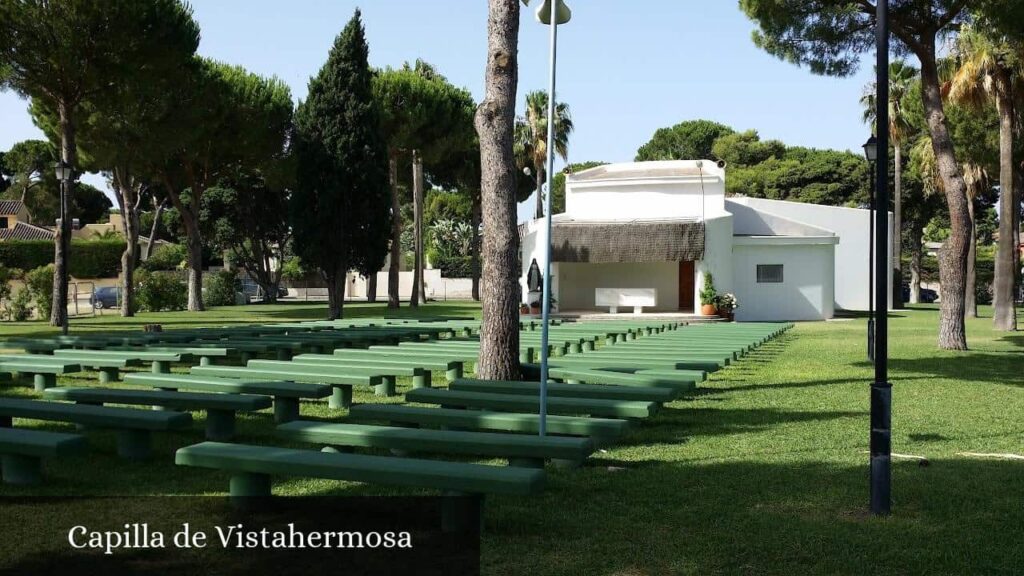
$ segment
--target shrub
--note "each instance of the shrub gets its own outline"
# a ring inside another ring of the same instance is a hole
[[[100,240],[72,240],[69,258],[70,267],[69,275],[80,278],[115,277],[119,272],[121,260],[126,244],[122,239],[102,239]],[[33,240],[29,241],[11,241],[0,243],[0,265],[12,268],[31,270],[53,263],[54,253],[54,242],[50,240]]]
[[[718,296],[713,284],[713,275],[707,272],[704,277],[704,283],[703,287],[700,291],[700,300],[702,305],[717,305],[718,301]]]
[[[31,292],[28,289],[23,287],[16,292],[7,307],[9,319],[14,321],[21,322],[29,320],[33,312]]]
[[[241,285],[234,272],[223,270],[218,272],[204,275],[204,283],[203,300],[205,305],[212,306],[229,306],[235,304],[236,292],[240,291]]]
[[[187,287],[178,274],[166,272],[156,272],[140,271],[136,278],[137,283],[136,294],[139,310],[154,312],[169,310],[183,310],[187,304]]]
[[[281,267],[281,278],[290,281],[301,281],[308,277],[312,272],[306,269],[304,264],[299,257],[293,257],[286,259]]]
[[[38,267],[25,274],[25,279],[26,289],[29,293],[38,313],[39,318],[46,319],[50,318],[52,310],[52,302],[54,283],[54,266],[51,264]]]
[[[445,256],[437,254],[433,255],[432,264],[441,271],[442,275],[447,278],[468,278],[472,277],[473,263],[471,256]]]
[[[181,269],[187,258],[187,254],[185,246],[180,244],[168,244],[157,248],[151,255],[149,259],[142,263],[141,268],[150,271],[171,271]]]

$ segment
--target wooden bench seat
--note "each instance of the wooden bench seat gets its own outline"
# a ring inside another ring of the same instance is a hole
[[[444,509],[444,524],[447,529],[479,529],[482,521],[482,495],[492,493],[527,495],[541,492],[544,484],[544,470],[516,467],[501,467],[475,464],[393,457],[350,454],[260,446],[206,442],[178,449],[175,462],[179,465],[225,470],[231,473],[229,492],[233,498],[266,497],[271,496],[271,476],[281,476],[314,478],[442,490],[445,494],[478,495],[470,500],[475,504],[469,510],[457,508],[462,501],[449,500]]]
[[[278,427],[278,431],[288,437],[306,442],[329,446],[391,449],[406,457],[411,452],[473,455],[506,458],[511,464],[542,468],[544,460],[555,460],[578,465],[594,451],[593,443],[589,439],[559,436],[541,436],[487,432],[441,430],[359,424],[304,421],[299,420]]]
[[[350,409],[347,419],[353,421],[389,422],[398,425],[410,425],[459,429],[513,432],[528,434],[537,434],[539,429],[539,415],[532,413],[519,413],[477,410],[452,409],[385,404],[358,404]],[[588,436],[598,447],[612,444],[629,430],[630,424],[628,420],[557,415],[549,415],[546,420],[548,433],[575,436]]]
[[[137,390],[94,388],[61,388],[48,389],[44,395],[50,399],[70,401],[82,404],[96,405],[113,404],[142,405],[158,407],[175,410],[203,410],[207,412],[205,435],[208,440],[228,440],[234,436],[236,412],[261,410],[273,406],[270,397],[257,395],[183,392],[156,390]]]
[[[665,403],[673,400],[680,394],[677,390],[669,388],[647,387],[643,388],[613,385],[568,384],[549,382],[547,388],[548,395],[552,397],[567,397],[621,400],[630,400]],[[538,395],[540,388],[540,383],[536,381],[502,381],[458,378],[449,383],[449,389],[456,390],[505,394]]]
[[[73,455],[84,452],[87,446],[87,440],[81,435],[9,428],[0,428],[0,469],[4,483],[16,485],[29,485],[41,483],[41,459],[45,457],[59,457]]]
[[[444,407],[462,407],[515,412],[536,412],[539,408],[539,398],[513,394],[497,394],[435,389],[413,389],[406,394],[406,401],[440,405]],[[552,414],[575,415],[583,414],[596,416],[618,418],[646,418],[656,413],[659,404],[652,402],[595,399],[564,397],[551,397],[547,399],[547,411]]]
[[[7,398],[0,398],[0,427],[10,427],[14,418],[64,422],[99,428],[112,429],[117,432],[117,452],[122,457],[132,459],[147,459],[151,451],[151,433],[155,431],[176,431],[190,428],[192,420],[191,415],[186,413],[168,412],[99,406],[92,406],[44,401]]]
[[[247,380],[191,374],[153,374],[136,373],[125,376],[125,383],[149,386],[167,391],[175,391],[181,389],[232,394],[247,394],[271,396],[274,402],[274,417],[276,422],[281,423],[298,419],[299,415],[300,399],[305,398],[315,399],[327,397],[332,394],[332,388],[326,385],[255,379]]]

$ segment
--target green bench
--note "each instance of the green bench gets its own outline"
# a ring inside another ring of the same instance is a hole
[[[278,431],[289,438],[301,441],[349,450],[354,447],[391,449],[397,455],[406,456],[411,452],[457,454],[506,458],[511,465],[541,467],[546,459],[578,465],[595,450],[590,439],[558,436],[539,436],[486,432],[441,430],[358,424],[303,421],[299,420],[278,426]]]
[[[99,382],[105,384],[117,381],[120,371],[126,367],[142,365],[140,361],[134,360],[101,357],[93,358],[84,355],[73,359],[82,367],[91,368],[97,370],[99,374]],[[38,356],[30,357],[26,359],[15,356],[0,356],[0,362],[7,361],[20,361],[37,362],[45,364],[52,363],[55,359],[59,361],[59,357],[55,358],[50,356]]]
[[[458,429],[511,432],[530,434],[537,434],[539,430],[539,416],[535,414],[474,410],[434,408],[387,404],[358,404],[350,409],[347,420],[366,422],[386,422],[398,425],[409,425]],[[549,415],[546,419],[547,433],[590,437],[596,447],[606,446],[614,443],[629,430],[630,424],[628,420],[557,415]]]
[[[412,390],[406,393],[406,401],[440,405],[444,407],[457,407],[528,413],[539,411],[539,398],[514,394],[498,394],[422,388]],[[573,415],[585,414],[595,416],[617,418],[647,418],[656,413],[659,405],[654,402],[632,401],[563,397],[549,397],[547,401],[547,411],[552,414]]]
[[[254,380],[321,384],[330,386],[329,407],[336,409],[347,408],[351,403],[353,385],[373,386],[377,392],[382,394],[394,389],[394,379],[390,377],[362,374],[339,374],[327,368],[308,370],[297,366],[275,369],[271,368],[206,366],[208,367],[193,367],[191,373],[195,375]]]
[[[332,356],[336,359],[343,359],[354,364],[363,363],[382,362],[397,365],[410,365],[419,366],[427,370],[446,372],[446,380],[462,377],[465,360],[461,358],[450,358],[440,355],[405,351],[397,348],[393,348],[389,350],[376,349],[368,350],[344,349],[336,350],[333,355],[323,357],[328,358]]]
[[[568,384],[549,382],[547,386],[547,394],[552,397],[571,397],[616,400],[631,400],[663,403],[672,401],[680,394],[677,390],[669,388],[648,387],[644,388],[613,385]],[[456,390],[505,394],[536,395],[540,392],[540,383],[536,381],[500,381],[458,378],[449,383],[449,389]]]
[[[208,365],[212,364],[214,358],[226,358],[231,355],[233,351],[226,347],[202,346],[194,346],[182,345],[180,346],[156,346],[134,347],[129,346],[108,348],[106,350],[134,352],[146,351],[153,352],[182,353],[198,358],[201,365]]]
[[[695,359],[651,360],[638,358],[603,356],[595,354],[580,354],[553,358],[549,359],[549,364],[568,367],[599,368],[611,367],[621,370],[635,370],[640,369],[663,368],[682,370],[691,370],[703,372],[714,372],[727,365],[728,360],[723,357],[718,359],[708,358]]]
[[[80,435],[10,428],[0,428],[0,468],[4,484],[25,485],[37,484],[41,482],[41,459],[45,457],[60,457],[74,455],[84,452],[87,446],[87,440]]]
[[[228,440],[234,436],[236,411],[254,411],[270,408],[272,404],[270,397],[255,395],[179,392],[159,390],[140,390],[89,388],[51,388],[44,393],[50,399],[76,402],[80,404],[96,405],[111,404],[143,405],[176,410],[205,410],[207,414],[205,432],[206,438],[212,440]]]
[[[153,374],[136,373],[125,376],[125,383],[149,386],[166,391],[176,391],[181,389],[230,394],[243,394],[273,396],[274,414],[275,422],[281,423],[299,419],[300,399],[306,398],[317,399],[330,396],[332,392],[331,386],[283,381],[247,380],[186,374]]]
[[[549,377],[564,380],[569,383],[604,384],[641,387],[658,387],[675,389],[678,393],[685,393],[693,390],[696,386],[695,377],[684,371],[673,371],[682,373],[676,378],[670,378],[654,375],[645,375],[621,372],[603,369],[569,368],[558,366],[551,366],[549,370]],[[539,373],[539,366],[531,366],[530,369]]]
[[[81,371],[81,365],[74,361],[57,359],[51,356],[39,356],[28,355],[17,360],[0,360],[0,373],[32,375],[35,391],[40,392],[50,387],[56,386],[56,379],[57,375],[77,372]]]
[[[271,496],[271,476],[303,477],[442,490],[446,495],[459,496],[472,495],[470,509],[465,509],[463,499],[446,499],[443,509],[443,523],[446,529],[479,529],[482,521],[482,502],[484,494],[493,493],[527,495],[541,492],[544,484],[544,470],[393,457],[350,454],[261,446],[206,442],[178,449],[175,464],[230,471],[229,495],[234,498],[267,497]]]
[[[121,359],[132,361],[150,362],[152,373],[169,373],[171,362],[189,362],[193,357],[189,354],[183,352],[135,351],[91,350],[80,350],[64,349],[54,351],[54,357],[78,361],[90,361],[102,359]]]
[[[389,365],[382,362],[367,364],[358,364],[345,362],[341,359],[335,359],[329,362],[321,361],[300,360],[296,357],[289,361],[263,360],[251,360],[246,367],[256,369],[289,370],[295,373],[318,375],[326,372],[333,375],[335,379],[350,378],[346,382],[349,386],[356,384],[364,384],[374,387],[376,394],[380,396],[394,396],[396,392],[396,376],[411,376],[416,387],[430,387],[431,372],[418,365]],[[379,378],[379,382],[374,380],[363,380],[367,378]]]
[[[0,427],[11,427],[13,418],[66,422],[85,426],[116,430],[117,436],[117,451],[119,456],[131,459],[147,459],[151,451],[151,433],[155,431],[171,431],[186,430],[192,426],[191,414],[99,406],[93,406],[23,399],[0,398]]]

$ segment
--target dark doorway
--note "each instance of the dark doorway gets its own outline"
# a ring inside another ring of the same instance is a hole
[[[695,287],[695,261],[680,261],[679,266],[678,289],[678,308],[680,312],[694,313]]]

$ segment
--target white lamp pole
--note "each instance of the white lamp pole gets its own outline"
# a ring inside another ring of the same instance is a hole
[[[546,169],[547,191],[545,199],[545,254],[542,296],[541,360],[539,411],[539,436],[546,436],[548,369],[548,352],[551,292],[551,265],[552,251],[551,247],[553,174],[554,162],[554,117],[556,94],[557,32],[558,25],[567,23],[571,18],[571,10],[560,0],[545,0],[536,13],[537,20],[550,26],[550,72],[547,108],[547,156]]]

